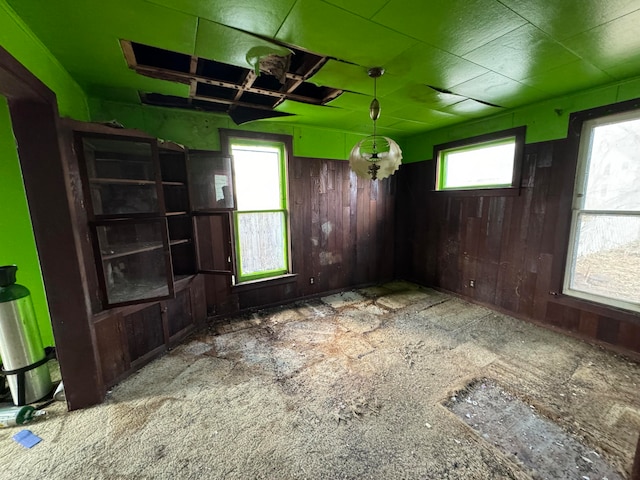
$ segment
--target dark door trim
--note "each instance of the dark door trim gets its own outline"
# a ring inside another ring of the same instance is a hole
[[[15,138],[41,267],[44,280],[58,358],[64,383],[67,402],[69,410],[81,408],[101,402],[104,397],[104,387],[98,373],[90,324],[90,311],[77,233],[70,204],[70,191],[68,169],[62,158],[57,124],[59,119],[55,94],[9,53],[0,46],[0,93],[7,98]]]

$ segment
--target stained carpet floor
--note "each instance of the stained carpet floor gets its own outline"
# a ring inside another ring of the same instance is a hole
[[[1,478],[96,479],[514,479],[541,478],[536,471],[506,454],[443,405],[476,379],[489,379],[534,408],[537,414],[554,421],[567,433],[606,460],[624,479],[629,475],[640,425],[639,365],[619,355],[438,292],[400,281],[379,287],[351,291],[219,323],[145,367],[112,390],[104,404],[81,411],[67,412],[61,403],[50,408],[46,419],[24,426],[44,440],[29,450],[10,439],[21,427],[0,430]]]

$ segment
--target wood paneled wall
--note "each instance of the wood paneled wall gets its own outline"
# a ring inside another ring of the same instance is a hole
[[[262,282],[256,285],[231,288],[221,284],[225,279],[208,279],[207,296],[216,300],[215,311],[219,314],[286,302],[331,291],[394,279],[395,182],[396,176],[377,181],[359,179],[354,175],[346,161],[306,158],[292,158],[289,163],[290,239],[292,270],[296,278]]]
[[[567,139],[526,145],[521,186],[517,195],[501,196],[447,192],[434,192],[435,166],[433,161],[405,165],[398,171],[397,276],[426,285],[444,289],[511,314],[569,332],[583,338],[609,344],[629,352],[640,353],[640,315],[561,295],[563,272],[570,226],[571,204],[576,162],[575,153]],[[474,280],[475,287],[470,287],[470,280]]]
[[[394,263],[394,177],[379,181],[358,179],[350,168],[348,162],[302,158],[295,158],[290,166],[290,184],[291,234],[293,269],[300,277],[297,282],[298,294],[302,296],[391,279],[393,275]],[[310,284],[310,277],[314,277],[314,284]]]

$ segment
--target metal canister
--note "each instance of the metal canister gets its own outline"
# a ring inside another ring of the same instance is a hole
[[[24,385],[19,385],[20,375],[15,374],[7,375],[7,379],[14,403],[18,405],[32,403],[46,397],[52,390],[52,383],[49,369],[46,363],[31,369],[29,367],[43,360],[46,355],[43,346],[29,290],[25,287],[16,283],[16,276],[17,266],[13,265],[0,266],[0,355],[4,371],[12,371],[28,368],[24,373]],[[24,388],[24,402],[20,401],[20,387]]]
[[[0,407],[0,427],[9,427],[26,424],[36,417],[47,414],[42,410],[37,410],[33,407],[28,405],[15,407]]]

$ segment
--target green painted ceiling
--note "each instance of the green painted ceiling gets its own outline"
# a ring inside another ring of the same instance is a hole
[[[411,134],[493,114],[501,110],[640,75],[640,37],[636,31],[640,20],[640,0],[223,0],[7,0],[11,6],[91,96],[139,104],[138,91],[187,97],[189,86],[142,76],[128,68],[118,40],[122,39],[246,67],[246,50],[265,41],[247,34],[254,34],[334,58],[310,79],[313,83],[348,91],[325,107],[286,101],[276,109],[295,115],[270,121],[337,128],[359,133],[369,133],[368,106],[374,82],[366,76],[367,67],[383,66],[387,72],[378,82],[378,96],[383,107],[379,131],[393,135]],[[451,93],[439,93],[428,86],[433,86]]]

